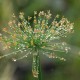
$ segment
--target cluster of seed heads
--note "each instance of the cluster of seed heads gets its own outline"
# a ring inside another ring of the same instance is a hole
[[[62,17],[61,19],[59,15],[56,16],[52,22],[50,22],[50,21],[52,17],[52,15],[50,11],[44,12],[45,11],[40,11],[39,13],[36,11],[34,11],[34,17],[32,17],[28,16],[27,20],[24,16],[24,13],[22,12],[19,13],[19,17],[17,18],[13,13],[12,17],[13,17],[11,21],[9,21],[8,26],[10,27],[5,27],[2,29],[3,33],[4,34],[0,34],[0,42],[1,42],[3,46],[3,50],[9,49],[13,49],[15,50],[11,53],[4,55],[0,56],[0,58],[2,58],[10,55],[14,55],[22,53],[24,55],[22,56],[21,57],[16,59],[17,58],[12,58],[13,61],[19,60],[24,58],[28,56],[30,54],[34,55],[33,56],[33,70],[32,70],[34,77],[38,77],[38,62],[38,60],[36,65],[35,61],[36,62],[37,51],[40,53],[41,53],[49,57],[50,58],[57,58],[61,60],[65,60],[63,61],[67,60],[62,57],[57,56],[54,52],[57,51],[64,52],[68,52],[69,48],[70,49],[65,42],[55,42],[55,40],[59,40],[63,37],[67,37],[68,34],[73,32],[73,23],[69,23],[71,22],[67,20],[67,18]]]

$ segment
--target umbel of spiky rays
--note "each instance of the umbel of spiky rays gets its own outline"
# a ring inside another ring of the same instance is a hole
[[[21,11],[18,18],[19,18],[18,20],[17,18],[13,13],[13,18],[10,22],[9,20],[8,26],[10,27],[4,27],[2,30],[4,34],[0,34],[0,40],[3,44],[3,50],[5,50],[9,48],[12,49],[14,49],[14,53],[13,51],[12,53],[0,56],[0,58],[6,57],[7,56],[17,54],[21,54],[22,52],[23,56],[17,59],[13,58],[14,61],[21,59],[22,59],[28,56],[28,54],[32,54],[33,56],[33,64],[32,68],[33,76],[38,78],[39,70],[38,68],[39,64],[39,56],[41,53],[49,57],[50,58],[57,58],[61,60],[65,60],[64,61],[66,60],[62,57],[57,56],[54,52],[57,51],[68,52],[69,48],[65,42],[55,42],[56,40],[60,40],[60,38],[65,37],[67,37],[68,34],[73,32],[73,23],[69,23],[71,22],[67,20],[67,18],[62,17],[61,19],[58,14],[57,16],[56,16],[52,22],[51,21],[51,15],[53,15],[49,12],[51,11],[43,12],[45,11],[40,11],[38,14],[37,11],[34,11],[34,16],[33,18],[29,16],[28,15],[28,19],[25,19],[24,17],[24,13],[22,12]],[[27,53],[24,53],[25,52]]]

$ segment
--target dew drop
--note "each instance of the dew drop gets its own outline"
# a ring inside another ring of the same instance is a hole
[[[28,53],[31,54],[31,53],[32,52]]]
[[[38,73],[39,75],[38,71],[34,70],[32,72],[34,77],[38,78]]]
[[[50,58],[52,58],[53,57],[52,53],[47,56]]]
[[[66,46],[65,50],[67,54],[69,49],[67,47]]]
[[[59,58],[57,56],[54,58]]]
[[[67,60],[63,58],[62,58],[59,59],[65,61]]]
[[[26,55],[25,57],[27,57]]]
[[[32,61],[35,63],[35,60]]]
[[[18,49],[20,49],[19,47]]]
[[[28,50],[23,50],[26,52]]]
[[[66,45],[66,43],[64,42],[62,42],[62,45]]]
[[[14,58],[12,58],[12,61],[16,62],[16,59]]]

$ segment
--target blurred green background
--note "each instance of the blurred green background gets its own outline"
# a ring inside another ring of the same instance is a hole
[[[17,17],[19,13],[20,12],[24,12],[25,14],[26,19],[28,15],[31,16],[33,16],[33,12],[36,11],[38,11],[45,10],[43,11],[50,10],[54,17],[57,14],[61,14],[59,15],[64,16],[67,18],[72,22],[74,22],[74,33],[69,35],[65,40],[70,46],[71,48],[70,52],[66,55],[65,54],[67,61],[65,62],[53,59],[54,60],[46,58],[48,57],[43,56],[41,57],[42,73],[43,71],[42,75],[43,79],[41,80],[80,80],[80,0],[0,0],[0,31],[1,33],[1,28],[5,26],[7,24],[8,20],[10,20],[12,13],[15,13]],[[0,59],[0,80],[33,80],[33,77],[31,72],[31,68],[32,58],[31,59],[30,55],[28,59],[21,60],[15,63],[11,61],[11,60],[7,58],[3,59]],[[5,52],[3,52],[0,48],[0,55]],[[1,44],[0,47],[1,49]]]

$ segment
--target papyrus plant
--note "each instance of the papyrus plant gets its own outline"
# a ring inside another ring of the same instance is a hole
[[[51,18],[52,18],[52,15],[49,10],[48,12],[47,10],[46,14],[44,11],[40,11],[38,14],[37,11],[34,11],[34,17],[30,17],[29,15],[27,20],[24,16],[24,13],[20,12],[19,17],[16,17],[13,13],[13,18],[10,22],[9,20],[8,26],[10,27],[4,27],[2,30],[4,34],[1,34],[0,36],[0,40],[3,45],[3,50],[10,49],[14,50],[12,51],[14,52],[4,55],[0,56],[0,58],[2,58],[12,54],[13,55],[22,54],[24,55],[18,58],[14,58],[13,56],[12,60],[14,61],[25,58],[26,57],[30,54],[34,55],[33,56],[32,70],[33,76],[39,79],[40,80],[40,54],[43,54],[49,57],[50,58],[57,58],[64,61],[67,60],[62,57],[57,56],[56,53],[53,52],[58,51],[68,52],[69,48],[66,43],[67,42],[59,42],[60,39],[64,37],[67,37],[67,35],[73,32],[73,23],[69,23],[71,22],[67,20],[67,18],[62,17],[61,19],[58,14],[56,17],[53,20],[53,22]],[[23,53],[26,52],[25,54]],[[6,32],[6,36],[5,34]],[[58,39],[58,43],[57,41]]]

